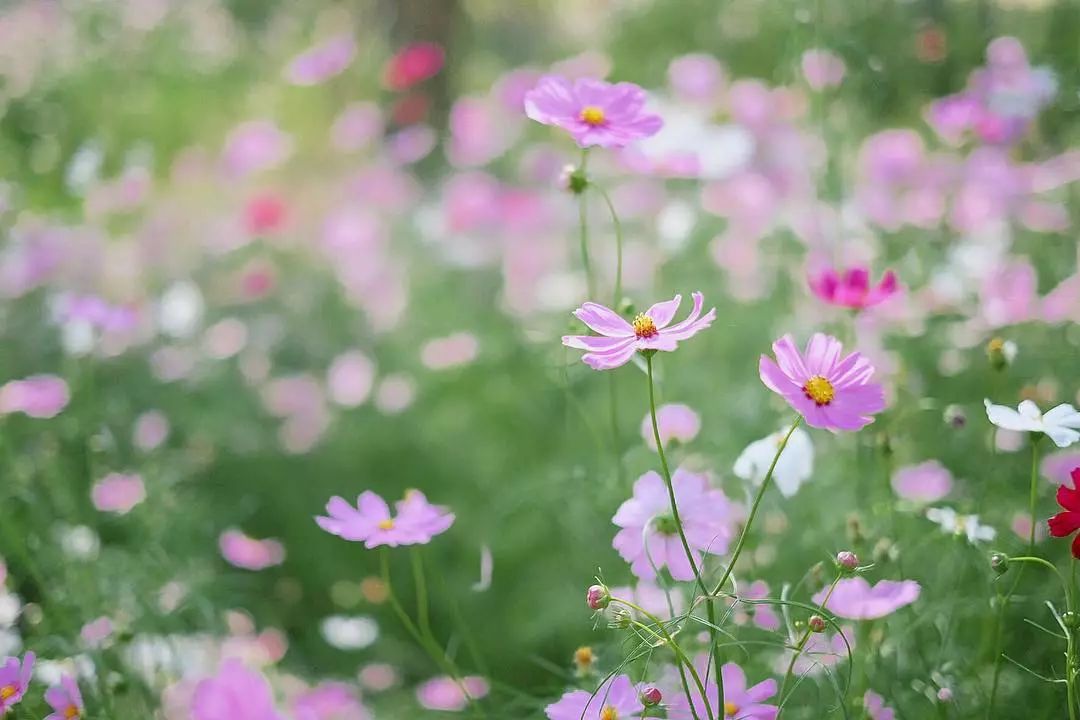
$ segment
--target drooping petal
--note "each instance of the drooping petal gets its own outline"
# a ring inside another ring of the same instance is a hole
[[[634,328],[624,319],[612,310],[604,306],[591,302],[587,302],[574,312],[575,316],[595,332],[608,337],[635,337]]]

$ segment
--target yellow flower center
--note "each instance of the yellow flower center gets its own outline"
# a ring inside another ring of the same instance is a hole
[[[829,380],[821,376],[817,375],[810,378],[802,388],[806,397],[814,401],[819,407],[829,405],[835,397],[835,389]]]
[[[724,709],[725,716],[734,717],[739,711],[739,707],[731,702],[725,702],[723,707]]]
[[[580,666],[588,666],[592,664],[595,656],[591,647],[587,646],[584,646],[577,649],[574,654],[575,663]]]
[[[64,717],[68,719],[68,720],[72,720],[79,717],[80,715],[78,708],[73,705],[69,705],[64,712]]]
[[[601,711],[599,716],[599,720],[618,720],[618,713],[615,707],[609,705],[604,707]]]
[[[17,687],[13,685],[7,685],[0,688],[0,700],[6,700],[8,699],[17,693]]]
[[[658,330],[652,318],[644,313],[640,313],[634,317],[632,323],[636,336],[640,339],[645,339],[653,337],[658,334]]]
[[[595,127],[604,123],[606,118],[604,111],[600,108],[595,106],[587,106],[580,111],[580,119],[589,126]]]
[[[386,531],[390,530],[394,528],[394,519],[386,519],[381,521],[377,525],[378,529]]]

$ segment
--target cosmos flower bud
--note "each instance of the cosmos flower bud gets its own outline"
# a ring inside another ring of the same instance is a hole
[[[1010,365],[1016,357],[1017,351],[1017,347],[1015,343],[1011,341],[1007,341],[999,337],[995,337],[986,345],[986,351],[989,362],[992,368],[999,371],[1004,369]]]
[[[571,165],[565,165],[561,172],[559,179],[559,185],[564,189],[574,194],[582,194],[588,185],[588,180],[583,170]]]
[[[1080,614],[1073,611],[1067,611],[1062,614],[1062,623],[1071,630],[1074,630],[1080,626]]]
[[[623,607],[619,606],[611,609],[608,621],[608,627],[612,629],[627,629],[632,624],[632,617],[630,611]]]
[[[965,427],[967,423],[967,417],[965,412],[962,407],[954,404],[946,407],[943,416],[945,423],[954,429],[961,429]]]
[[[598,584],[589,587],[586,595],[586,599],[588,607],[594,610],[603,610],[609,606],[611,599],[610,592],[606,586]]]
[[[953,698],[953,693],[951,689],[947,687],[943,687],[938,690],[937,694],[937,698],[939,701],[944,703],[951,702]]]
[[[995,573],[1002,576],[1008,569],[1010,559],[1005,553],[995,552],[990,555],[990,564]]]
[[[663,696],[659,689],[653,686],[648,686],[640,693],[640,702],[646,707],[654,707],[660,704]]]
[[[826,631],[827,624],[823,617],[819,615],[812,615],[808,621],[808,627],[811,632],[818,633],[822,633]]]
[[[838,569],[845,573],[852,573],[859,567],[859,561],[854,552],[848,551],[841,551],[836,556],[836,564]]]

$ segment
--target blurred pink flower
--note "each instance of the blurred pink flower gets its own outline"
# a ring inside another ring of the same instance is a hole
[[[285,160],[292,152],[292,139],[269,120],[257,120],[242,123],[234,128],[227,137],[222,157],[225,166],[231,175],[243,176],[273,168]]]
[[[239,530],[232,529],[223,532],[219,538],[219,549],[224,559],[235,567],[255,571],[261,570],[281,564],[285,557],[285,549],[279,541],[272,539],[259,540],[248,536]]]
[[[871,690],[867,690],[864,696],[863,703],[870,720],[895,720],[896,715],[894,710],[885,706],[883,697]]]
[[[136,420],[133,430],[132,442],[140,451],[149,452],[158,448],[167,440],[170,430],[170,426],[167,418],[161,411],[153,410],[140,414]]]
[[[331,129],[331,140],[334,147],[344,152],[355,152],[367,146],[379,137],[383,131],[383,119],[379,106],[372,102],[359,102],[348,105],[338,116]]]
[[[718,99],[725,80],[724,68],[715,57],[705,54],[689,54],[674,58],[670,61],[667,72],[669,85],[678,99],[690,102],[708,102]]]
[[[397,516],[392,515],[388,504],[375,492],[365,491],[359,497],[355,508],[339,496],[332,497],[325,507],[329,516],[318,516],[314,519],[323,530],[349,541],[364,542],[367,549],[386,545],[392,547],[403,545],[426,544],[434,537],[446,531],[454,522],[456,516],[443,507],[430,504],[422,493],[416,490],[407,490],[404,499],[396,503]]]
[[[842,307],[859,310],[877,305],[887,300],[897,292],[898,286],[895,274],[890,270],[885,272],[877,285],[870,287],[870,270],[863,266],[854,266],[841,273],[831,268],[827,268],[810,276],[809,281],[810,290],[820,299],[829,304]]]
[[[676,616],[684,611],[685,602],[681,592],[677,589],[667,591],[654,582],[646,580],[639,580],[634,587],[626,586],[617,586],[609,588],[611,596],[632,602],[653,615],[662,619],[671,619],[673,611]],[[644,622],[636,610],[631,609],[631,615]]]
[[[370,720],[372,714],[362,703],[357,692],[349,685],[339,682],[324,682],[298,695],[292,702],[294,720]]]
[[[249,199],[244,208],[244,228],[249,235],[258,236],[268,235],[278,232],[284,227],[287,217],[287,205],[282,196],[276,193],[264,192]]]
[[[1010,528],[1018,538],[1026,542],[1031,538],[1031,518],[1029,513],[1025,512],[1016,512],[1013,517]],[[1035,538],[1036,542],[1040,542],[1046,539],[1049,534],[1048,525],[1044,522],[1038,522],[1035,527]]]
[[[647,96],[640,87],[631,83],[610,84],[602,81],[582,78],[572,82],[562,77],[550,75],[542,78],[525,97],[525,112],[529,118],[542,124],[556,126],[568,131],[580,147],[597,146],[608,148],[623,147],[631,142],[657,133],[664,123],[660,117],[643,111]]]
[[[999,266],[985,278],[980,289],[981,315],[988,328],[996,328],[1028,321],[1035,316],[1037,299],[1037,278],[1035,269],[1027,259],[1018,259]]]
[[[779,630],[781,623],[780,618],[772,605],[765,603],[740,603],[733,618],[736,624],[742,625],[751,620],[754,625],[765,630],[772,631]],[[769,584],[762,580],[756,580],[738,594],[742,600],[763,600],[769,598],[770,592]]]
[[[69,389],[65,379],[52,375],[34,375],[21,380],[9,381],[0,387],[0,415],[20,412],[30,417],[41,419],[48,419],[56,416],[66,407],[70,399]]]
[[[674,579],[682,581],[694,580],[693,570],[677,531],[665,482],[657,472],[649,471],[634,483],[633,497],[621,504],[611,522],[620,528],[612,543],[623,559],[631,564],[631,569],[638,578],[653,581],[658,570],[666,566]],[[695,563],[700,567],[704,553],[721,554],[726,552],[742,514],[742,508],[729,500],[722,491],[711,487],[707,476],[678,468],[672,478],[676,500],[687,541],[695,555]]]
[[[586,690],[575,690],[565,693],[558,701],[547,706],[545,712],[548,720],[582,720],[582,718],[616,718],[620,720],[633,720],[640,717],[644,709],[640,699],[640,692],[644,685],[636,686],[628,675],[617,675],[606,680],[593,693]]]
[[[451,163],[458,167],[472,167],[486,164],[503,154],[519,131],[518,124],[511,121],[518,115],[507,115],[505,109],[488,98],[464,97],[457,100],[451,109],[449,120],[450,139],[446,152]],[[515,109],[522,107],[519,102]]]
[[[327,393],[332,402],[343,407],[357,407],[363,404],[371,394],[375,377],[375,365],[368,357],[358,350],[351,350],[338,355],[332,362],[327,372]]]
[[[83,700],[76,680],[65,673],[60,679],[59,685],[55,685],[46,690],[44,698],[53,710],[44,720],[77,720],[83,717],[84,707]]]
[[[460,684],[452,678],[447,676],[440,676],[429,680],[419,685],[416,689],[416,698],[420,705],[426,709],[450,712],[459,712],[465,709],[469,702],[468,698],[481,699],[489,693],[489,684],[484,678],[476,676],[463,677]]]
[[[854,620],[870,620],[884,617],[916,601],[919,597],[921,590],[920,584],[912,580],[896,581],[882,580],[871,587],[865,578],[859,576],[840,580],[824,608],[839,617]],[[821,605],[828,592],[828,588],[824,588],[812,597],[814,604]]]
[[[916,502],[925,503],[931,503],[941,499],[948,495],[952,487],[952,475],[938,460],[930,460],[919,464],[902,467],[896,470],[892,476],[891,483],[894,490],[899,497]]]
[[[427,342],[422,346],[420,355],[422,363],[431,370],[443,370],[467,364],[476,359],[479,351],[479,344],[476,336],[468,332],[459,332],[446,337],[433,339]]]
[[[26,652],[22,659],[15,657],[7,657],[0,669],[0,689],[5,690],[0,695],[0,715],[5,715],[16,705],[21,701],[29,686],[32,677],[35,660],[35,654],[31,652]]]
[[[91,648],[98,648],[104,645],[107,640],[113,635],[115,627],[112,619],[107,616],[103,616],[84,624],[80,631],[80,637],[84,644]]]
[[[428,42],[419,42],[404,46],[389,60],[384,69],[383,83],[389,90],[402,91],[435,75],[442,69],[445,59],[443,48],[437,44]]]
[[[819,49],[811,49],[803,53],[801,60],[801,67],[804,78],[811,89],[818,91],[828,88],[839,86],[843,80],[846,70],[845,62],[839,56],[829,50]]]
[[[262,674],[247,668],[237,659],[228,659],[223,662],[215,676],[202,680],[195,689],[192,705],[192,720],[285,720],[274,707],[274,699],[270,685]]]
[[[364,689],[373,692],[381,692],[396,686],[400,680],[397,670],[391,665],[384,663],[370,663],[361,668],[358,674],[358,678]]]
[[[1041,474],[1055,484],[1060,485],[1070,485],[1072,471],[1080,466],[1080,450],[1065,450],[1046,455],[1041,464]]]
[[[596,370],[613,369],[625,364],[640,350],[675,351],[679,341],[686,340],[710,326],[716,316],[715,307],[702,316],[703,295],[695,291],[692,295],[694,303],[693,309],[686,319],[673,325],[671,323],[681,303],[682,295],[676,295],[672,300],[656,303],[643,313],[639,313],[630,323],[609,308],[589,301],[574,312],[575,317],[601,336],[564,336],[561,341],[565,346],[586,351],[581,360]]]
[[[408,165],[417,162],[425,157],[434,149],[436,142],[436,136],[434,131],[430,126],[420,123],[415,123],[400,130],[386,139],[386,148],[390,157],[396,162],[403,165]]]
[[[307,86],[319,84],[343,72],[354,60],[356,48],[355,39],[349,34],[341,34],[325,41],[305,51],[293,59],[285,70],[285,78],[294,85]]]
[[[849,431],[858,430],[873,422],[872,416],[885,408],[884,387],[870,380],[875,371],[869,360],[857,351],[844,356],[841,343],[833,337],[816,332],[807,345],[805,356],[800,352],[788,334],[772,344],[777,361],[762,355],[760,359],[759,370],[762,382],[770,389],[783,396],[791,406],[803,416],[809,426],[834,431],[842,430]]]
[[[144,482],[139,474],[123,474],[114,472],[109,474],[94,484],[91,493],[92,502],[97,510],[104,512],[111,512],[121,515],[126,514],[145,499],[146,495]]]
[[[848,625],[836,633],[812,633],[801,652],[796,659],[793,668],[795,677],[825,671],[839,663],[849,659],[849,653],[854,654],[856,643],[854,629]],[[785,673],[793,651],[790,650],[778,657],[775,667],[776,672],[781,674]]]
[[[414,402],[416,395],[416,386],[411,377],[399,373],[385,376],[378,386],[374,402],[377,409],[381,412],[388,415],[395,415],[404,411]]]
[[[657,423],[661,441],[666,447],[673,439],[684,444],[691,442],[697,435],[700,430],[701,424],[699,415],[686,404],[664,404],[657,409]],[[640,428],[641,435],[646,443],[651,449],[656,450],[656,444],[652,429],[651,416],[647,415],[643,418]]]

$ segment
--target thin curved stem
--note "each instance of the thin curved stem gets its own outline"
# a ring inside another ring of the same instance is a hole
[[[580,192],[578,196],[579,202],[579,239],[582,267],[586,277],[586,284],[589,298],[593,298],[595,294],[595,288],[589,252],[588,231],[587,202],[585,192]],[[582,174],[586,173],[588,154],[588,149],[584,148],[582,152],[579,170]]]
[[[623,249],[622,227],[611,198],[603,188],[593,183],[592,187],[596,189],[606,205],[612,220],[615,235],[616,249],[616,269],[614,281],[613,303],[612,307],[617,309],[622,299]]]
[[[785,693],[787,687],[793,675],[794,667],[796,663],[807,643],[813,630],[808,626],[795,647],[795,651],[789,663],[777,697],[780,703],[777,715],[778,720],[786,704]],[[838,573],[829,588],[822,602],[820,603],[819,608],[823,610],[827,604],[842,577],[842,573]]]
[[[691,712],[694,718],[698,718],[690,689],[685,679],[684,666],[689,672],[704,702],[708,720],[716,720],[707,696],[706,688],[692,662],[659,620],[635,604],[619,599],[612,598],[614,602],[619,602],[637,611],[655,622],[660,632],[658,633],[649,626],[637,621],[632,621],[632,625],[647,631],[670,647],[678,660],[678,665],[684,688]]]

